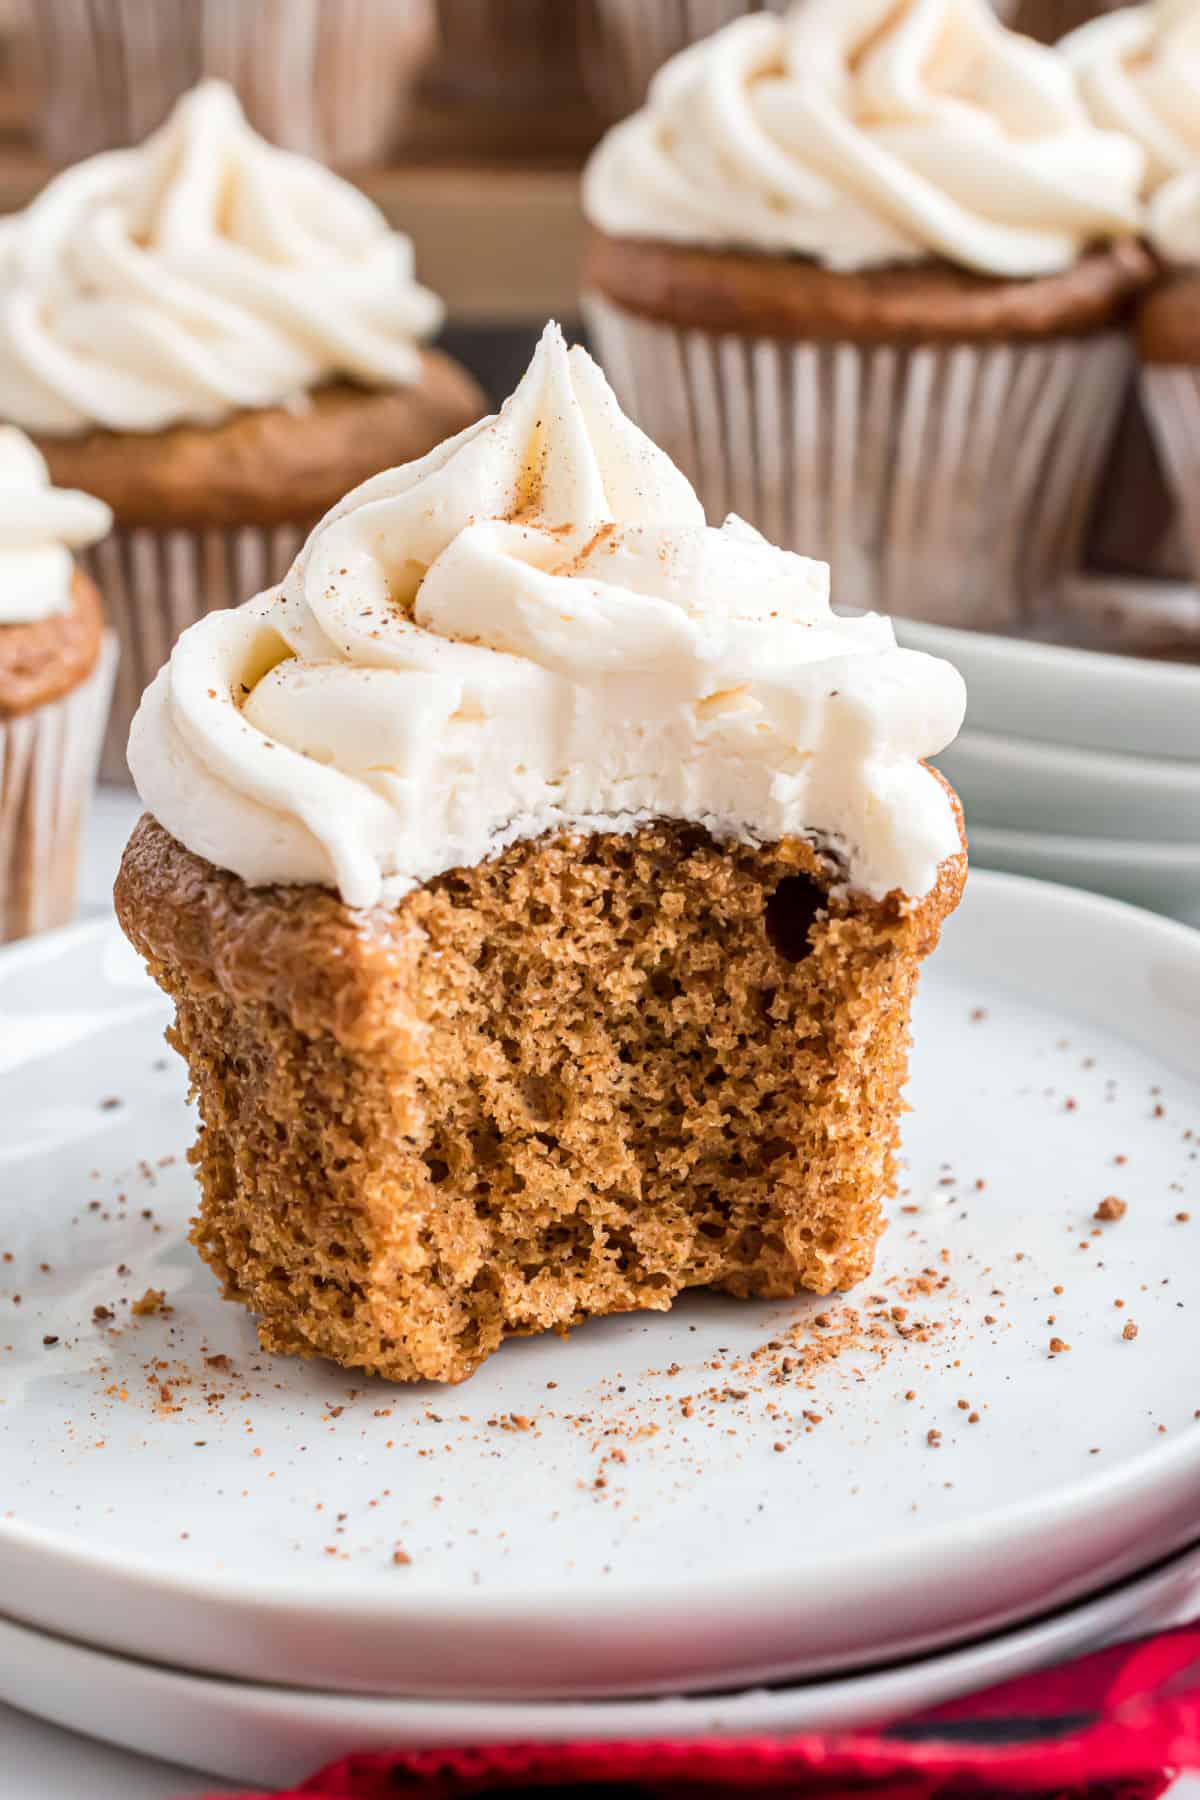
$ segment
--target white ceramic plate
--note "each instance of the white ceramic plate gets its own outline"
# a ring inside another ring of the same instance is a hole
[[[1200,841],[1200,760],[1191,762],[1091,751],[967,729],[935,760],[962,798],[970,828],[983,824],[999,827],[1196,846]]]
[[[972,860],[980,867],[1029,875],[1045,881],[1062,882],[1156,909],[1191,923],[1200,924],[1200,843],[1166,844],[1013,829],[970,823],[969,830]]]
[[[747,1304],[698,1295],[666,1315],[632,1316],[509,1346],[462,1389],[389,1389],[323,1366],[267,1358],[184,1242],[194,1190],[182,1155],[190,1132],[181,1071],[159,1042],[166,1009],[111,926],[93,925],[0,957],[0,1183],[6,1198],[0,1276],[0,1592],[11,1617],[163,1663],[316,1688],[449,1696],[553,1697],[696,1689],[892,1660],[1025,1619],[1142,1567],[1193,1536],[1200,1479],[1200,1315],[1188,1274],[1200,1242],[1200,935],[1084,895],[978,874],[933,963],[920,1002],[903,1202],[850,1330],[844,1303]],[[1130,1203],[1120,1224],[1092,1226],[1096,1204],[1113,1192]],[[161,1288],[172,1314],[132,1318],[129,1301]],[[843,1331],[843,1353],[807,1371],[806,1357]]]
[[[950,659],[965,676],[968,693],[967,724],[973,729],[1097,750],[1200,760],[1200,664],[1180,664],[960,630],[897,618],[895,631],[904,645]]]
[[[1192,1617],[1200,1600],[1200,1550],[1193,1549],[1152,1573],[1052,1617],[984,1642],[902,1665],[800,1686],[702,1697],[620,1701],[509,1703],[378,1699],[222,1681],[107,1654],[0,1620],[0,1694],[44,1717],[121,1745],[240,1781],[289,1786],[346,1753],[520,1742],[602,1741],[791,1733],[880,1725],[1121,1639],[1169,1628]]]

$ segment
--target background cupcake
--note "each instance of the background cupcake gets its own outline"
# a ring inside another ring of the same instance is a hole
[[[417,76],[431,53],[434,38],[432,0],[37,0],[30,8],[35,31],[40,90],[36,126],[43,149],[62,163],[105,148],[133,144],[162,122],[178,97],[207,76],[234,81],[256,126],[285,147],[336,162],[368,161],[382,155],[398,137]]]
[[[111,634],[105,633],[99,598],[93,583],[75,564],[73,552],[100,539],[111,524],[108,508],[87,494],[51,489],[44,460],[22,432],[0,428],[0,942],[66,923],[73,913],[81,834],[94,784],[116,653]]]
[[[113,508],[117,529],[87,559],[121,637],[123,656],[103,772],[124,778],[124,738],[138,698],[181,629],[212,607],[230,604],[282,577],[309,527],[349,485],[384,467],[414,458],[479,416],[484,403],[473,381],[446,356],[419,347],[441,324],[441,304],[413,278],[411,246],[356,189],[319,166],[268,145],[250,130],[230,89],[214,82],[195,90],[144,147],[94,158],[57,177],[24,213],[0,222],[0,416],[31,432],[58,483],[97,494]]]
[[[939,8],[890,0],[804,0],[784,19],[749,17],[681,55],[656,77],[647,107],[607,135],[585,173],[585,207],[594,229],[585,278],[587,319],[622,402],[696,482],[711,517],[737,510],[773,538],[833,562],[849,602],[976,627],[1018,626],[1051,603],[1064,572],[1073,567],[1130,365],[1125,313],[1153,266],[1136,241],[1143,156],[1136,143],[1091,124],[1064,59],[1006,30],[984,0],[948,0]]]
[[[1191,176],[1200,169],[1200,0],[1153,0],[1097,18],[1065,39],[1060,48],[1075,72],[1082,96],[1095,123],[1134,137],[1144,151],[1143,196],[1149,200],[1153,221],[1150,235],[1169,262],[1182,270],[1200,258],[1193,241],[1198,229],[1192,218]],[[1190,382],[1161,380],[1157,375],[1132,382],[1097,508],[1088,559],[1101,569],[1171,578],[1186,577],[1194,563],[1179,506],[1189,504],[1186,490],[1177,498],[1159,447],[1183,407],[1187,411]],[[1164,367],[1157,352],[1178,340],[1149,321],[1144,335],[1159,368]],[[1153,393],[1161,393],[1163,417],[1152,427],[1145,410]],[[1178,313],[1178,280],[1172,279],[1176,292],[1167,305],[1168,314]],[[1166,191],[1178,178],[1179,185],[1171,195]]]

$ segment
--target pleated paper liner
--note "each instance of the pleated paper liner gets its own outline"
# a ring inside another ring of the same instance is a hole
[[[119,636],[121,656],[101,761],[102,780],[129,783],[125,753],[130,725],[145,688],[166,661],[180,633],[211,611],[240,604],[282,580],[307,536],[309,525],[195,530],[119,529],[82,555],[81,561],[101,591],[107,616]]]
[[[1140,377],[1141,398],[1166,472],[1179,507],[1182,530],[1191,565],[1192,577],[1200,582],[1200,369],[1181,365],[1143,365]]]
[[[437,36],[433,0],[190,0],[202,17],[204,74],[226,78],[237,88],[252,122],[271,141],[291,150],[337,164],[361,164],[380,159],[397,141],[406,125],[416,82],[433,51]]]
[[[759,339],[689,330],[640,317],[594,293],[583,300],[588,330],[623,407],[693,481],[711,522],[736,511],[777,544],[832,563],[836,602],[948,625],[1001,630],[1026,629],[1051,617],[1063,577],[1077,567],[1095,489],[1127,382],[1132,352],[1121,333],[1059,338],[1029,343],[899,347]]]
[[[1125,397],[1110,456],[1098,489],[1084,555],[1085,568],[1097,574],[1153,578],[1167,583],[1192,580],[1193,556],[1185,538],[1179,501],[1165,467],[1156,434],[1148,419],[1143,384],[1135,375]]]
[[[10,719],[0,720],[0,943],[70,923],[75,909],[82,835],[89,812],[118,651],[115,634],[106,632],[95,668],[85,680],[61,698]]]
[[[36,127],[43,149],[58,162],[71,162],[104,148],[138,143],[164,119],[176,99],[205,76],[221,76],[237,85],[253,125],[285,148],[337,162],[365,162],[386,152],[403,124],[409,97],[434,43],[432,0],[170,0],[38,0],[30,8],[40,66],[40,94]]]

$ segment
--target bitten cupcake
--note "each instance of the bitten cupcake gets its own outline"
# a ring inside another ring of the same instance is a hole
[[[775,548],[739,519],[710,527],[690,484],[622,414],[595,364],[551,327],[501,414],[350,494],[315,530],[281,589],[189,629],[148,692],[130,738],[130,761],[148,811],[127,847],[114,896],[121,924],[177,1007],[171,1042],[188,1060],[202,1124],[194,1161],[202,1194],[193,1240],[273,1350],[322,1355],[399,1380],[461,1381],[507,1338],[670,1302],[688,1286],[781,1299],[807,1289],[824,1295],[868,1274],[894,1183],[913,987],[967,874],[960,810],[950,789],[922,760],[950,741],[963,718],[963,681],[946,662],[898,648],[888,620],[834,615],[825,566]]]
[[[0,221],[0,415],[30,432],[58,483],[98,495],[112,507],[117,530],[86,559],[122,641],[122,664],[103,768],[107,778],[124,778],[124,742],[137,699],[184,625],[281,578],[311,525],[353,481],[426,450],[479,415],[483,399],[470,377],[446,356],[421,346],[440,325],[442,305],[414,280],[411,245],[358,190],[320,166],[270,146],[250,129],[230,88],[213,82],[193,91],[144,147],[99,156],[57,176],[25,212]]]
[[[32,443],[15,428],[0,428],[0,942],[67,923],[74,910],[80,841],[93,787],[111,688],[117,646],[105,630],[98,593],[72,554],[103,537],[112,522],[108,507],[88,494],[51,488],[45,463]]]
[[[804,0],[785,17],[751,16],[682,54],[656,76],[647,107],[609,133],[586,169],[583,199],[593,231],[584,278],[588,324],[622,401],[695,481],[710,514],[739,511],[776,540],[832,559],[847,603],[978,627],[1017,627],[1048,606],[1076,554],[1127,376],[1131,351],[1123,322],[1154,266],[1138,239],[1143,153],[1133,141],[1090,122],[1064,59],[1007,30],[982,0]]]

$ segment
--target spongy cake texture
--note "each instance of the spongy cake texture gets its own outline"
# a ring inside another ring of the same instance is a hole
[[[389,909],[354,913],[320,888],[252,888],[194,855],[147,817],[128,846],[116,890],[120,921],[177,1007],[171,1039],[188,1062],[202,1123],[194,1153],[203,1198],[193,1238],[231,1296],[255,1311],[264,1348],[322,1356],[396,1380],[462,1380],[509,1335],[566,1328],[592,1315],[666,1306],[683,1288],[702,1285],[775,1298],[848,1286],[869,1272],[893,1178],[916,972],[961,892],[966,859],[948,860],[935,890],[917,904],[844,895],[835,868],[801,838],[762,848],[716,843],[699,829],[656,821],[628,835],[548,836],[432,881]]]

